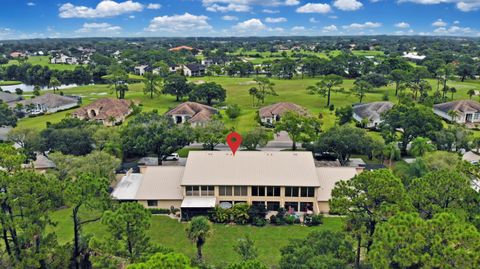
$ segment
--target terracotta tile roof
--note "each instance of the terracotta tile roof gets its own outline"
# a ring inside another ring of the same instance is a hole
[[[271,117],[275,115],[282,115],[288,111],[294,111],[300,114],[305,115],[309,115],[308,111],[304,108],[296,104],[288,102],[279,102],[281,103],[277,103],[264,107],[263,107],[259,110],[259,114],[261,118],[267,117]]]
[[[179,47],[175,47],[168,50],[170,51],[174,51],[187,50],[193,50],[193,48],[189,46],[177,46]]]
[[[128,115],[132,112],[131,108],[131,101],[120,99],[102,98],[88,105],[78,109],[72,113],[73,116],[77,116],[82,117],[89,119],[100,120],[106,120],[112,117],[118,119],[124,117]],[[95,117],[90,117],[89,112],[89,111],[93,110],[97,111]]]
[[[442,111],[446,113],[448,113],[450,110],[464,112],[479,112],[480,110],[480,103],[477,102],[472,100],[458,100],[460,101],[455,101],[438,104],[434,105],[434,109]]]
[[[194,102],[186,102],[179,105],[166,113],[166,115],[174,116],[177,115],[187,115],[192,117],[187,121],[191,123],[196,122],[200,122],[209,121],[212,115],[218,113],[218,110],[210,106],[209,106]]]

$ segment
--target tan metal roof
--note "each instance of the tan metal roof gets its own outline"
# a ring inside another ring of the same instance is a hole
[[[182,200],[183,198],[182,191],[180,183],[185,167],[177,166],[148,166],[146,169],[140,186],[135,196],[136,200]]]
[[[320,185],[318,192],[317,201],[328,201],[331,197],[331,192],[334,187],[336,182],[343,180],[348,180],[354,177],[357,173],[357,169],[354,167],[317,167],[316,171]]]
[[[230,152],[220,151],[191,151],[188,157],[181,185],[239,185],[248,186],[255,185],[278,186],[319,186],[316,170],[311,152],[286,152],[240,151],[234,157]]]

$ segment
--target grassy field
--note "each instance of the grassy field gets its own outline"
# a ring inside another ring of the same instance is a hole
[[[290,239],[297,238],[304,238],[309,233],[315,230],[327,229],[330,230],[338,230],[342,229],[342,219],[337,217],[324,218],[324,224],[317,227],[306,227],[297,225],[291,226],[274,226],[258,227],[234,225],[214,225],[212,237],[208,238],[204,248],[205,258],[208,263],[220,266],[240,260],[233,249],[236,240],[248,234],[254,240],[259,252],[260,259],[271,267],[275,267],[278,263],[280,258],[280,249],[287,244]],[[171,219],[163,216],[152,216],[151,227],[148,232],[153,242],[164,245],[173,249],[178,252],[182,252],[190,257],[194,257],[195,253],[195,245],[186,239],[185,230],[186,224]],[[69,242],[73,239],[73,231],[70,210],[66,209],[54,212],[52,217],[57,222],[57,226],[49,228],[56,232],[59,242],[62,244]],[[98,223],[87,224],[84,231],[93,235],[98,238],[104,237],[107,231],[105,226],[97,222]]]
[[[260,64],[268,60],[272,61],[275,60],[282,59],[284,54],[290,57],[295,54],[299,54],[315,56],[322,58],[331,58],[337,56],[342,53],[340,50],[334,50],[326,52],[316,52],[305,50],[296,51],[288,50],[276,52],[259,52],[255,50],[248,50],[240,49],[231,54],[233,55],[242,55],[244,60],[246,60],[254,64]],[[385,52],[373,50],[371,51],[361,50],[353,50],[352,53],[358,56],[383,56]],[[252,57],[255,55],[261,57]]]
[[[20,81],[0,81],[0,86],[4,86],[17,85],[23,83]]]
[[[307,86],[315,84],[320,78],[301,78],[289,80],[272,79],[278,96],[267,96],[264,104],[259,104],[262,106],[283,101],[296,103],[305,107],[315,116],[322,114],[323,130],[328,129],[335,125],[335,115],[326,106],[326,99],[317,95],[309,95],[306,90]],[[189,81],[210,81],[220,83],[227,91],[226,104],[238,104],[242,109],[241,115],[233,121],[224,116],[224,123],[240,132],[244,132],[256,126],[255,115],[259,108],[252,105],[252,98],[248,93],[248,89],[256,85],[252,78],[208,77],[192,78]],[[130,90],[126,94],[127,99],[139,100],[145,112],[155,109],[162,113],[179,104],[172,95],[160,95],[151,99],[143,93],[143,83],[130,84]],[[65,94],[83,96],[83,103],[87,104],[99,98],[106,97],[114,97],[115,93],[106,85],[90,85],[62,90]],[[72,111],[65,111],[60,113],[19,120],[19,127],[45,128],[45,122],[58,122]],[[458,92],[454,94],[454,99],[468,99],[467,90],[472,89],[480,89],[480,81],[449,81],[448,85],[456,87]],[[381,101],[387,93],[391,102],[397,102],[394,93],[394,86],[390,85],[376,89],[371,92],[364,98],[364,102]],[[332,93],[332,103],[336,108],[354,104],[358,102],[358,98],[352,95],[341,93]],[[354,80],[344,80],[343,87],[348,91],[353,85]],[[435,80],[429,80],[435,89]]]
[[[51,64],[50,61],[50,56],[32,56],[28,57],[27,62],[33,65],[36,65],[47,66],[51,69],[58,70],[74,70],[77,65],[59,64]],[[10,65],[19,64],[19,60],[10,60],[7,66]]]

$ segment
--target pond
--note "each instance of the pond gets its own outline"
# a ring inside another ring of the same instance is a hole
[[[25,92],[33,92],[34,86],[25,84],[22,83],[22,84],[11,85],[7,86],[0,86],[3,91],[8,91],[12,93],[15,93],[15,90],[18,88],[22,89],[24,93]],[[62,85],[57,88],[59,89],[66,89],[75,87],[79,86],[76,84],[70,84],[66,85]],[[52,90],[52,88],[46,87],[41,87],[41,90]]]

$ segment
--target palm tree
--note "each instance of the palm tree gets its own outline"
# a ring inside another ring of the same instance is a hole
[[[392,161],[400,159],[400,150],[396,142],[392,142],[384,146],[383,152],[382,152],[384,157],[389,160],[389,167],[393,166],[392,165]]]
[[[450,86],[449,91],[451,94],[451,100],[453,100],[454,93],[458,92],[457,91],[455,87],[451,87]]]
[[[58,90],[58,88],[61,84],[59,80],[55,77],[53,75],[50,79],[49,84],[49,86],[51,89],[52,87],[55,94],[56,90]]]
[[[447,115],[451,117],[451,121],[453,122],[457,122],[455,121],[458,116],[458,112],[454,110],[450,110],[446,113],[449,114]]]
[[[417,137],[412,141],[411,146],[410,152],[413,156],[418,157],[422,157],[425,153],[430,152],[435,150],[437,148],[431,142],[428,138],[421,137]]]
[[[468,96],[469,94],[469,99],[472,99],[472,95],[473,96],[476,94],[474,89],[469,89],[467,92]]]
[[[193,217],[186,229],[188,239],[195,243],[197,248],[197,257],[200,262],[203,258],[202,251],[202,247],[205,243],[206,239],[211,233],[211,225],[209,221],[206,217],[202,216]]]
[[[255,99],[258,95],[258,89],[255,87],[253,87],[249,89],[249,95],[253,96],[252,97],[252,107],[255,107]]]
[[[474,138],[472,142],[473,146],[476,150],[477,153],[479,153],[480,143],[480,137],[476,137],[478,138]]]
[[[160,89],[161,85],[161,81],[160,76],[156,75],[152,73],[149,72],[145,74],[144,87],[144,94],[150,94],[150,98],[153,99],[153,96],[154,94],[159,95],[160,93],[159,87]]]

